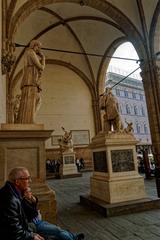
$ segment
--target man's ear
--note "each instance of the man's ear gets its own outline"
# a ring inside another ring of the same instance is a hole
[[[15,181],[15,185],[18,186],[19,186],[19,182],[17,178]]]

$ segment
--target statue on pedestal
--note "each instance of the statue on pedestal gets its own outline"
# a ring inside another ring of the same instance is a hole
[[[35,114],[40,106],[41,100],[40,94],[42,90],[41,87],[41,83],[40,79],[45,66],[45,57],[40,50],[41,46],[40,42],[36,40],[31,40],[30,44],[25,53],[24,60],[23,76],[21,86],[21,99],[18,116],[17,119],[17,123],[31,124],[34,123]]]
[[[118,102],[116,98],[113,94],[111,88],[106,88],[105,93],[101,95],[100,96],[100,109],[104,111],[103,120],[104,118],[104,131],[108,133],[111,132],[122,132],[124,128],[120,117],[119,110]]]
[[[70,130],[69,132],[64,129],[66,128],[62,127],[61,127],[64,132],[64,134],[61,139],[58,140],[61,151],[64,152],[66,151],[73,152],[73,144],[72,137],[72,133]]]

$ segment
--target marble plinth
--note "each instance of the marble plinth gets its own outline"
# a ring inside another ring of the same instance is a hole
[[[160,199],[152,197],[153,198],[141,198],[143,199],[129,201],[117,203],[107,203],[101,200],[95,198],[87,194],[87,195],[80,196],[80,202],[81,204],[97,211],[105,217],[110,217],[133,213],[140,212],[157,209],[160,209]]]
[[[94,171],[90,181],[90,199],[97,199],[107,204],[111,204],[122,203],[128,201],[132,201],[144,199],[146,198],[146,195],[144,185],[144,181],[143,177],[139,175],[138,170],[136,154],[136,145],[137,141],[131,133],[110,133],[108,134],[104,133],[100,133],[92,139],[90,146],[92,152],[94,167]]]
[[[63,152],[62,155],[63,163],[60,168],[60,176],[61,178],[65,178],[71,176],[69,177],[73,177],[82,176],[77,172],[77,168],[75,162],[75,153],[71,151],[65,151],[67,152]]]
[[[7,179],[8,174],[12,168],[20,166],[26,167],[29,171],[32,177],[32,184],[33,190],[39,198],[39,202],[40,208],[43,218],[51,222],[56,223],[56,205],[55,192],[48,187],[46,183],[46,166],[45,145],[45,141],[51,136],[52,130],[38,130],[39,127],[33,127],[32,125],[30,130],[28,125],[26,130],[26,124],[19,124],[19,129],[17,130],[16,126],[6,124],[6,127],[4,124],[0,131],[0,186],[2,186]]]

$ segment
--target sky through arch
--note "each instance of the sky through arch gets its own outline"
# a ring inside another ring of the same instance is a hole
[[[126,60],[112,58],[108,67],[107,72],[114,72],[121,75],[126,76],[139,67],[139,61],[137,64],[136,61]],[[127,42],[122,44],[118,47],[113,55],[113,57],[118,57],[135,59],[139,59],[138,55],[135,49],[132,44],[133,43]],[[135,79],[141,80],[141,76],[140,75],[141,69],[139,69],[129,77],[137,78]]]

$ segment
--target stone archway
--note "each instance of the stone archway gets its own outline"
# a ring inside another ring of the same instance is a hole
[[[106,75],[106,70],[109,64],[110,60],[111,59],[106,57],[108,56],[112,56],[117,48],[123,43],[127,41],[128,41],[125,37],[121,37],[121,38],[115,40],[109,47],[106,51],[102,60],[101,63],[99,70],[98,78],[97,82],[97,86],[100,94],[103,93],[105,85],[104,87],[104,75]]]

